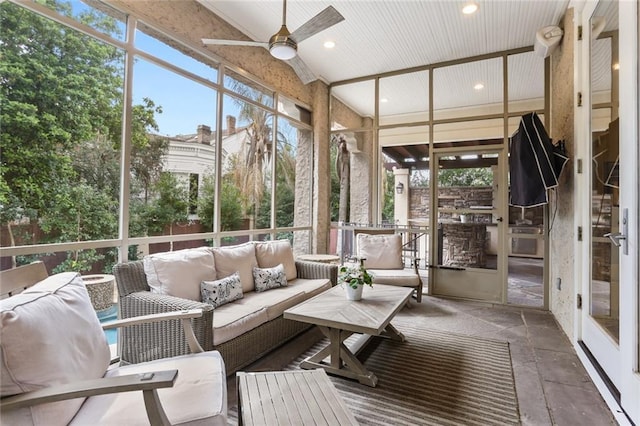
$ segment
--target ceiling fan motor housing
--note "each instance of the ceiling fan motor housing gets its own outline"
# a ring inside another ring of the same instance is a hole
[[[290,33],[284,24],[279,31],[270,38],[269,43],[269,50],[272,56],[282,60],[287,60],[296,56],[297,48],[297,42],[290,37]]]

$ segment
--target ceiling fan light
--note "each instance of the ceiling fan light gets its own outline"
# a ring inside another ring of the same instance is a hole
[[[274,34],[269,41],[269,50],[272,56],[281,60],[289,60],[296,56],[297,50],[297,44],[290,36],[290,34],[285,25],[283,25],[278,33]]]
[[[283,60],[287,60],[291,59],[296,56],[296,49],[289,45],[285,43],[275,43],[270,46],[269,50],[272,56],[278,59]]]

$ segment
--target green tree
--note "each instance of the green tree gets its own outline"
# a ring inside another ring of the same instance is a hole
[[[55,193],[51,194],[52,204],[43,214],[40,223],[40,227],[46,234],[46,239],[52,242],[63,241],[84,241],[89,240],[100,234],[103,238],[113,238],[117,236],[117,205],[112,202],[112,198],[107,192],[98,190],[93,186],[83,182],[61,183],[55,187]],[[98,254],[95,249],[67,251],[67,259],[52,272],[73,271],[83,272],[90,271],[94,263],[104,259],[104,255]]]
[[[383,170],[384,175],[383,192],[383,199],[382,218],[383,222],[391,223],[395,223],[394,201],[395,195],[395,187],[394,189],[395,178],[393,172],[387,170]]]
[[[221,222],[221,231],[237,230],[241,225],[242,221],[242,206],[240,202],[240,191],[231,181],[222,179]],[[205,175],[203,182],[200,196],[198,199],[198,216],[203,226],[209,231],[213,230],[213,221],[215,209],[215,179],[213,175]]]
[[[163,172],[155,186],[152,200],[143,214],[146,224],[147,233],[158,235],[165,231],[165,227],[169,224],[169,235],[172,235],[173,225],[177,222],[183,222],[187,220],[188,212],[188,190],[185,186],[180,184],[175,176],[168,172]]]
[[[440,186],[490,186],[493,182],[493,174],[490,168],[462,168],[442,169],[438,171],[438,180]]]
[[[34,217],[51,206],[51,194],[60,182],[74,179],[74,173],[68,152],[80,141],[91,140],[99,133],[113,140],[114,104],[121,102],[123,52],[114,47],[104,44],[8,2],[2,2],[0,6],[1,48],[0,73],[2,79],[0,94],[2,131],[0,135],[0,155],[2,163],[0,198],[9,212]],[[85,14],[79,20],[91,20],[93,27],[108,32],[118,31],[114,21]],[[46,5],[64,15],[71,16],[71,4],[47,0]]]
[[[112,238],[116,235],[118,219],[115,209],[119,202],[121,142],[123,101],[123,51],[8,2],[0,2],[0,76],[1,129],[0,138],[0,221],[8,227],[11,244],[17,244],[12,225],[17,219],[36,221],[46,233],[40,241],[34,241],[31,233],[19,243],[52,242]],[[168,143],[166,138],[149,136],[150,132],[158,129],[154,116],[163,110],[149,99],[143,99],[142,104],[133,106],[131,132],[132,194],[139,188],[147,197],[151,187],[157,182]],[[115,20],[90,8],[72,18],[106,33],[119,37],[119,27]],[[137,203],[132,201],[132,221],[142,229],[147,228],[143,219],[154,215],[145,211],[151,206],[147,203]],[[72,16],[71,2],[42,0],[45,5],[63,15]],[[77,260],[94,258],[92,253],[72,253],[66,261],[71,269],[86,268]],[[87,194],[77,193],[80,188]]]

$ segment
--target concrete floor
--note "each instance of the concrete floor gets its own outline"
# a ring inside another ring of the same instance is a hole
[[[427,328],[508,341],[510,345],[514,375],[522,425],[611,425],[617,423],[579,361],[567,337],[561,330],[550,313],[539,310],[520,307],[500,306],[477,302],[464,301],[424,296],[421,304],[412,301],[410,308],[405,308],[397,315],[411,318],[418,324],[422,324]],[[321,337],[320,332],[314,328],[246,369],[251,370],[277,370],[288,364]],[[236,404],[235,378],[229,378],[228,385],[230,407]]]

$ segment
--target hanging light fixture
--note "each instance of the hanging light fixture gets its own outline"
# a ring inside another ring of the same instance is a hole
[[[403,194],[404,190],[404,184],[401,182],[399,182],[396,187],[396,193],[400,195]]]

